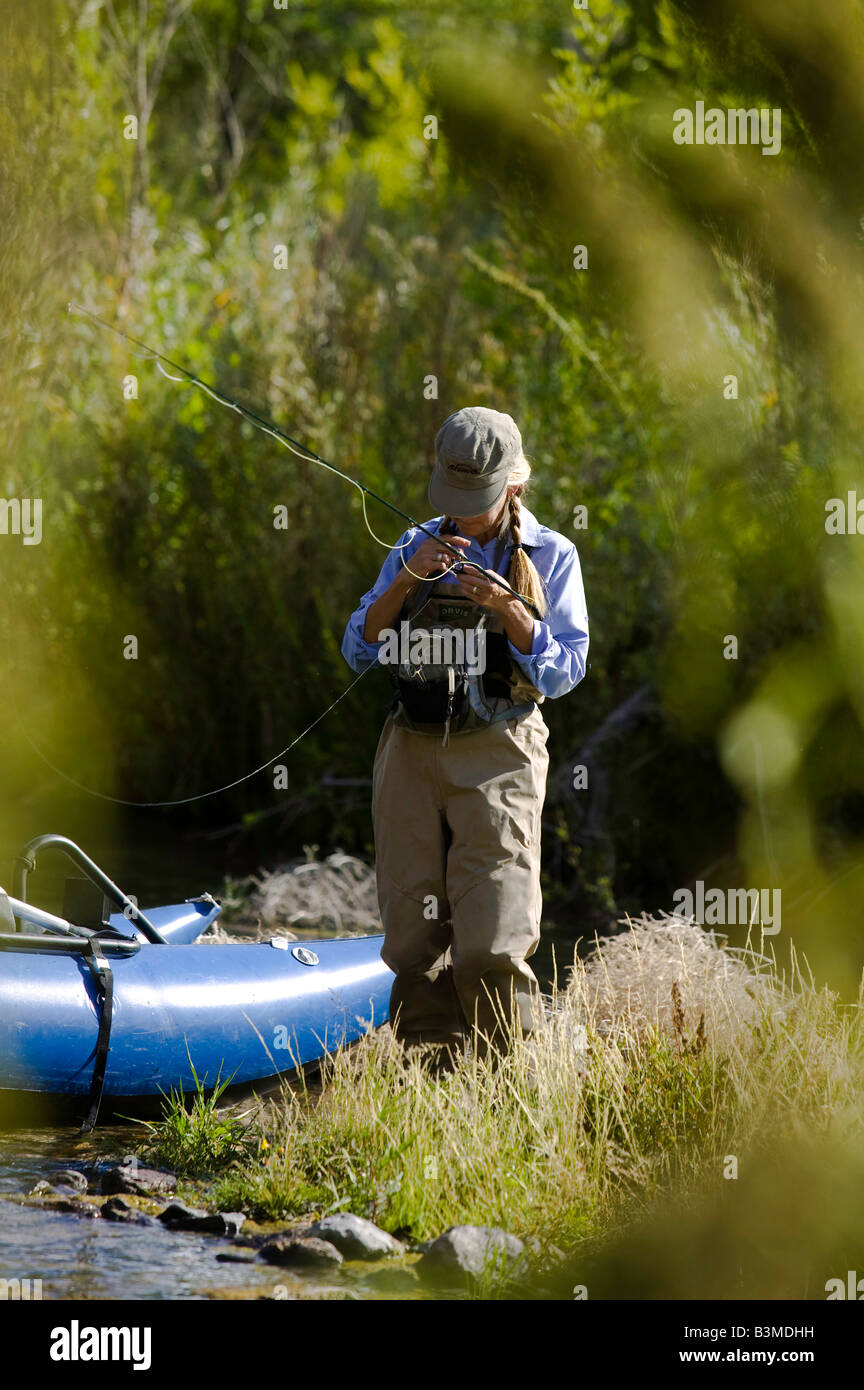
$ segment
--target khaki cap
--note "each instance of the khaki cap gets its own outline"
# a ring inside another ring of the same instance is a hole
[[[449,416],[439,430],[435,441],[436,461],[428,487],[429,501],[438,513],[469,519],[491,510],[504,495],[510,475],[522,457],[522,438],[512,416],[484,407],[466,407]]]

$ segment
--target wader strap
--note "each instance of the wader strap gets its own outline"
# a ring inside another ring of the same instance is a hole
[[[96,1125],[102,1097],[109,1050],[113,1002],[113,973],[96,937],[91,937],[88,943],[87,960],[97,988],[97,993],[101,998],[101,1008],[87,1116],[82,1123],[79,1133],[86,1134],[92,1131]]]
[[[533,700],[518,705],[514,705],[504,709],[492,716],[488,722],[491,724],[514,718],[520,718],[538,708],[537,703]]]
[[[450,738],[450,730],[454,703],[455,689],[455,670],[450,666],[448,673],[448,698],[444,731],[444,736],[441,744],[445,747],[449,746]]]

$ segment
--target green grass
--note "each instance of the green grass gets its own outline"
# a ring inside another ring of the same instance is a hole
[[[578,966],[570,987],[556,995],[548,1029],[528,1048],[514,1036],[507,1054],[495,1063],[468,1057],[453,1074],[434,1079],[384,1031],[327,1060],[320,1088],[287,1087],[242,1141],[256,1152],[226,1169],[209,1194],[215,1204],[272,1220],[308,1212],[354,1211],[390,1230],[425,1240],[460,1222],[499,1226],[529,1241],[535,1268],[553,1266],[565,1252],[593,1248],[637,1222],[667,1195],[696,1200],[722,1187],[725,1156],[764,1154],[802,1134],[862,1134],[858,1096],[864,1076],[864,1029],[861,1008],[847,1008],[796,971],[788,983],[762,958],[723,952],[698,929],[642,922],[627,938],[606,943],[588,967]],[[162,1160],[192,1174],[198,1151],[209,1156],[216,1119],[214,1106],[198,1097],[186,1129],[176,1105],[157,1134]],[[581,1024],[585,1045],[576,1052],[571,1038]],[[222,1158],[240,1135],[228,1130]]]
[[[257,1154],[258,1140],[254,1130],[247,1126],[246,1117],[226,1112],[220,1103],[231,1081],[218,1078],[215,1086],[209,1090],[199,1078],[190,1058],[190,1064],[195,1083],[195,1093],[190,1098],[181,1088],[172,1090],[165,1096],[162,1119],[158,1121],[137,1121],[149,1131],[151,1137],[141,1146],[140,1153],[147,1161],[167,1168],[181,1177],[210,1178],[234,1164],[249,1161]]]

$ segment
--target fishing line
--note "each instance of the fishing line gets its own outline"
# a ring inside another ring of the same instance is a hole
[[[359,682],[375,666],[370,666],[360,673],[340,695],[280,752],[259,767],[227,784],[203,793],[167,801],[133,801],[94,791],[84,786],[54,766],[28,738],[28,742],[45,762],[55,773],[80,790],[107,801],[128,806],[143,808],[168,808],[196,802],[231,790],[270,768],[276,761],[286,755],[340,703],[350,694]]]
[[[314,451],[293,438],[273,423],[232,398],[215,386],[210,386],[184,367],[140,340],[126,333],[86,308],[70,301],[66,308],[69,314],[82,315],[111,333],[138,348],[150,359],[155,361],[163,376],[172,380],[187,381],[205,391],[212,399],[237,413],[254,426],[280,442],[303,461],[316,463],[357,489],[364,500],[363,512],[367,529],[375,540],[389,549],[404,548],[409,542],[397,547],[382,541],[372,532],[366,512],[365,498],[369,497],[386,507],[418,530],[433,539],[458,560],[461,567],[478,571],[522,603],[530,612],[539,617],[537,608],[527,596],[518,593],[502,577],[487,571],[474,561],[466,560],[461,551],[390,501],[327,461]],[[179,378],[173,378],[161,368],[161,362],[182,374]]]
[[[140,350],[131,354],[139,360],[152,360],[165,378],[174,382],[195,385],[217,402],[234,411],[280,443],[303,461],[316,463],[346,481],[360,493],[363,516],[367,531],[374,540],[388,550],[404,550],[412,541],[394,545],[375,535],[368,518],[367,497],[373,498],[434,540],[458,559],[461,567],[474,569],[492,579],[535,612],[534,607],[526,597],[518,594],[501,577],[488,572],[474,562],[465,560],[460,550],[358,481],[328,462],[270,422],[201,380],[181,365],[120,330],[83,307],[70,302],[67,312],[83,315]],[[84,785],[55,765],[33,741],[28,734],[18,709],[11,660],[12,643],[9,643],[10,688],[16,721],[29,747],[53,773],[83,793],[111,803],[145,809],[168,808],[190,804],[234,789],[270,768],[279,759],[285,756],[352,692],[361,679],[375,667],[375,663],[366,668],[305,728],[283,749],[262,765],[225,785],[191,796],[169,800],[137,801],[100,792]],[[163,368],[163,362],[182,375],[174,376]],[[4,580],[7,593],[11,587]]]
[[[390,550],[402,550],[411,544],[410,540],[400,544],[381,539],[373,531],[368,518],[365,491],[356,480],[344,475],[360,492],[361,504],[366,528],[373,540],[384,548]],[[224,403],[207,384],[180,376],[174,376],[164,370],[160,362],[150,354],[141,354],[141,360],[154,360],[157,368],[166,379],[178,383],[198,386],[219,403]],[[307,456],[288,442],[288,437],[283,437],[279,432],[261,425],[262,431],[269,434],[290,451],[305,461],[311,461]],[[242,415],[246,412],[243,407],[235,406],[236,410]]]
[[[412,538],[398,544],[379,538],[373,530],[369,521],[366,498],[367,489],[356,480],[345,474],[339,474],[359,490],[364,522],[368,533],[375,542],[389,551],[395,550],[402,551],[412,544]],[[156,356],[149,352],[145,354],[134,354],[144,360],[154,360],[158,371],[168,380],[182,384],[193,384],[198,386],[219,403],[224,403],[207,384],[190,376],[188,383],[186,377],[172,375],[165,370]],[[269,428],[262,424],[260,428],[297,456],[306,461],[310,461],[302,445],[298,448],[275,427]],[[402,557],[402,565],[415,580],[422,583],[435,583],[439,576],[435,574],[427,576],[417,575]],[[451,553],[461,554],[456,548],[443,540],[442,542]],[[246,408],[235,404],[233,408],[243,415]],[[510,590],[525,602],[529,602],[525,596]],[[436,533],[435,538],[440,539],[440,533]],[[427,532],[430,537],[434,533]]]
[[[110,803],[139,808],[169,808],[192,803],[220,794],[237,787],[268,769],[281,758],[285,756],[339,704],[351,693],[359,682],[371,670],[376,669],[375,663],[366,668],[337,696],[335,700],[305,728],[283,749],[266,762],[252,771],[224,785],[208,791],[190,796],[171,800],[139,801],[121,798],[97,791],[82,784],[55,766],[30,737],[25,727],[18,708],[16,694],[16,684],[11,664],[12,646],[11,640],[8,645],[9,663],[9,684],[14,714],[25,740],[34,752],[56,775],[82,792]],[[7,593],[11,594],[11,586],[0,571]],[[11,620],[7,611],[7,624],[11,629]]]

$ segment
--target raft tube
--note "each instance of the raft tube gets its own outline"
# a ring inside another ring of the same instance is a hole
[[[194,900],[177,906],[149,909],[147,915],[167,944],[153,944],[142,937],[120,913],[110,919],[120,937],[100,941],[114,979],[110,1037],[101,1116],[158,1113],[162,1097],[172,1090],[195,1093],[196,1079],[206,1090],[230,1080],[230,1093],[267,1090],[287,1075],[358,1039],[387,1020],[392,974],[380,958],[382,936],[309,941],[303,945],[278,937],[252,944],[193,943],[220,911],[213,901]],[[78,946],[64,938],[21,932],[3,935],[0,953],[0,1113],[7,1122],[26,1122],[85,1110],[94,1070],[101,1002],[91,967]]]

